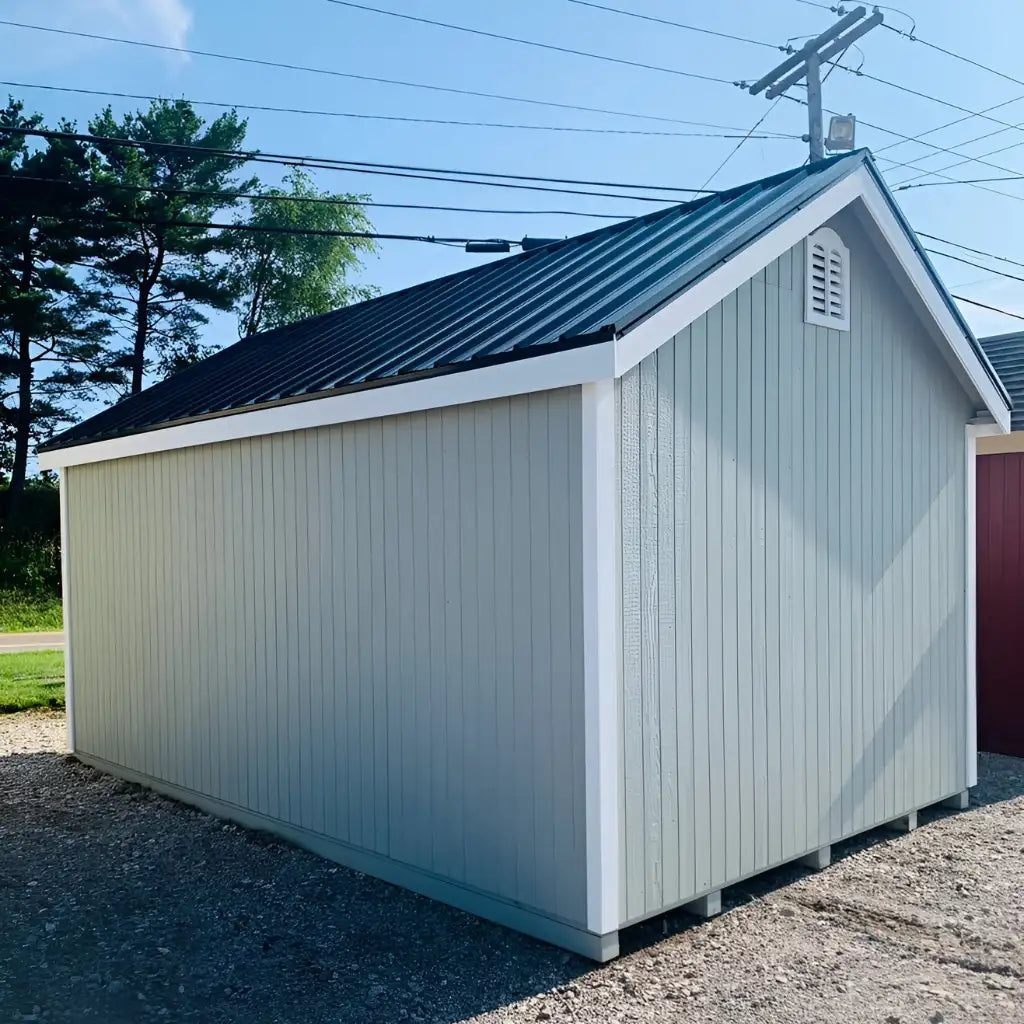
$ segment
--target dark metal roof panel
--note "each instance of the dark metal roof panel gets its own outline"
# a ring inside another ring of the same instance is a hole
[[[647,315],[826,188],[870,159],[860,151],[616,224],[254,336],[223,349],[205,361],[69,429],[45,447],[58,448],[126,435],[178,422],[327,393],[378,386],[410,377],[456,371],[567,346],[590,344],[613,326],[620,330]]]
[[[1013,403],[1011,425],[1013,430],[1024,430],[1024,331],[982,338],[979,341],[989,360],[1002,381]]]

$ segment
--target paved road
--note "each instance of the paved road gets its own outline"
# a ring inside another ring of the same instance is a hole
[[[8,653],[53,650],[63,650],[65,645],[64,635],[62,631],[54,632],[16,633],[0,633],[0,653]]]

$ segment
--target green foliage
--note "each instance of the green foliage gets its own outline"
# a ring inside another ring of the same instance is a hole
[[[362,255],[376,251],[372,239],[278,233],[271,231],[238,231],[231,241],[229,279],[238,296],[236,303],[240,338],[328,311],[377,294],[373,289],[350,285],[346,279],[347,274],[359,268]],[[278,228],[334,232],[369,232],[372,227],[360,202],[365,196],[319,192],[308,175],[297,168],[285,178],[286,189],[264,188],[260,199],[251,200],[247,218],[235,220],[258,228]]]
[[[46,479],[28,480],[23,497],[21,515],[17,524],[7,523],[0,524],[0,632],[60,628],[60,590],[61,586],[59,493],[57,487]],[[5,489],[0,485],[0,500]]]
[[[37,144],[23,133],[41,127],[39,116],[25,117],[22,104],[13,100],[0,113],[0,176],[8,179],[0,193],[0,454],[9,457],[10,486],[6,506],[7,518],[18,518],[31,444],[74,416],[70,403],[91,397],[104,374],[101,363],[109,327],[109,305],[102,291],[84,284],[68,270],[94,252],[98,201],[87,188],[91,165],[88,147],[72,139],[47,139]],[[62,121],[58,128],[71,132],[74,126]]]
[[[39,595],[27,594],[19,590],[8,590],[0,588],[0,633],[36,632],[41,631],[55,631],[63,629],[63,617],[61,598],[53,595]]]
[[[62,651],[43,651],[27,653],[0,654],[0,713],[10,713],[37,707],[63,708],[65,703],[64,686],[64,656]]]
[[[254,188],[256,180],[238,181],[234,175],[242,163],[234,156],[244,142],[246,123],[232,111],[207,124],[186,100],[157,100],[146,110],[116,119],[109,107],[89,124],[98,158],[92,181],[100,191],[107,218],[101,258],[97,261],[96,278],[107,286],[120,309],[116,319],[123,346],[111,352],[107,363],[124,393],[141,391],[145,372],[154,367],[165,375],[213,351],[201,343],[200,330],[208,322],[202,308],[231,309],[234,296],[227,269],[218,256],[225,247],[225,239],[206,228],[181,226],[190,222],[207,222],[216,212],[237,204],[230,192]],[[190,195],[145,191],[148,187],[210,194]],[[134,141],[143,144],[137,148],[104,142],[103,138]],[[196,147],[209,153],[168,147]]]
[[[31,448],[77,417],[82,402],[139,391],[148,372],[170,375],[215,350],[202,336],[209,309],[237,311],[242,336],[330,310],[375,294],[372,289],[351,285],[347,279],[374,246],[370,239],[252,231],[214,230],[199,226],[240,205],[237,193],[261,191],[258,179],[240,180],[246,123],[233,111],[206,123],[186,100],[155,101],[145,110],[115,118],[109,107],[88,123],[94,139],[44,138],[24,133],[43,129],[43,119],[12,98],[0,113],[0,367],[0,485],[0,523],[30,527],[0,536],[0,582],[12,578],[17,586],[53,588],[51,538],[35,529],[26,482]],[[318,192],[309,176],[296,169],[281,188],[265,188],[235,221],[257,227],[362,233],[371,229],[359,196]],[[64,120],[56,128],[72,135],[76,126]]]

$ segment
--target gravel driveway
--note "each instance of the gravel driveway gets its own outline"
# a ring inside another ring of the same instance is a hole
[[[335,1022],[580,1021],[805,1022],[1024,1022],[1024,760],[983,755],[980,781],[968,813],[927,812],[918,832],[894,839],[878,832],[835,849],[839,862],[818,876],[787,868],[728,891],[730,911],[708,924],[674,915],[623,933],[625,955],[604,968],[489,924],[102,775],[59,753],[65,738],[60,714],[0,715],[0,1019],[61,1021]]]

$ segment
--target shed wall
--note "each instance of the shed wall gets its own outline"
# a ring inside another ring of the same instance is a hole
[[[392,860],[581,926],[585,920],[580,445],[580,391],[576,388],[77,467],[68,471],[71,628],[78,750],[140,774]]]
[[[961,790],[966,786],[965,559],[965,424],[973,413],[968,397],[890,279],[864,230],[846,213],[831,222],[852,252],[851,332],[804,325],[803,243],[793,248],[622,378],[618,396],[622,611],[622,922],[636,920]]]
[[[1024,606],[1024,452],[983,455],[977,461],[978,745],[983,750],[1024,757],[1024,638],[1021,628],[1021,611]],[[1021,433],[1008,435],[1021,441]]]

